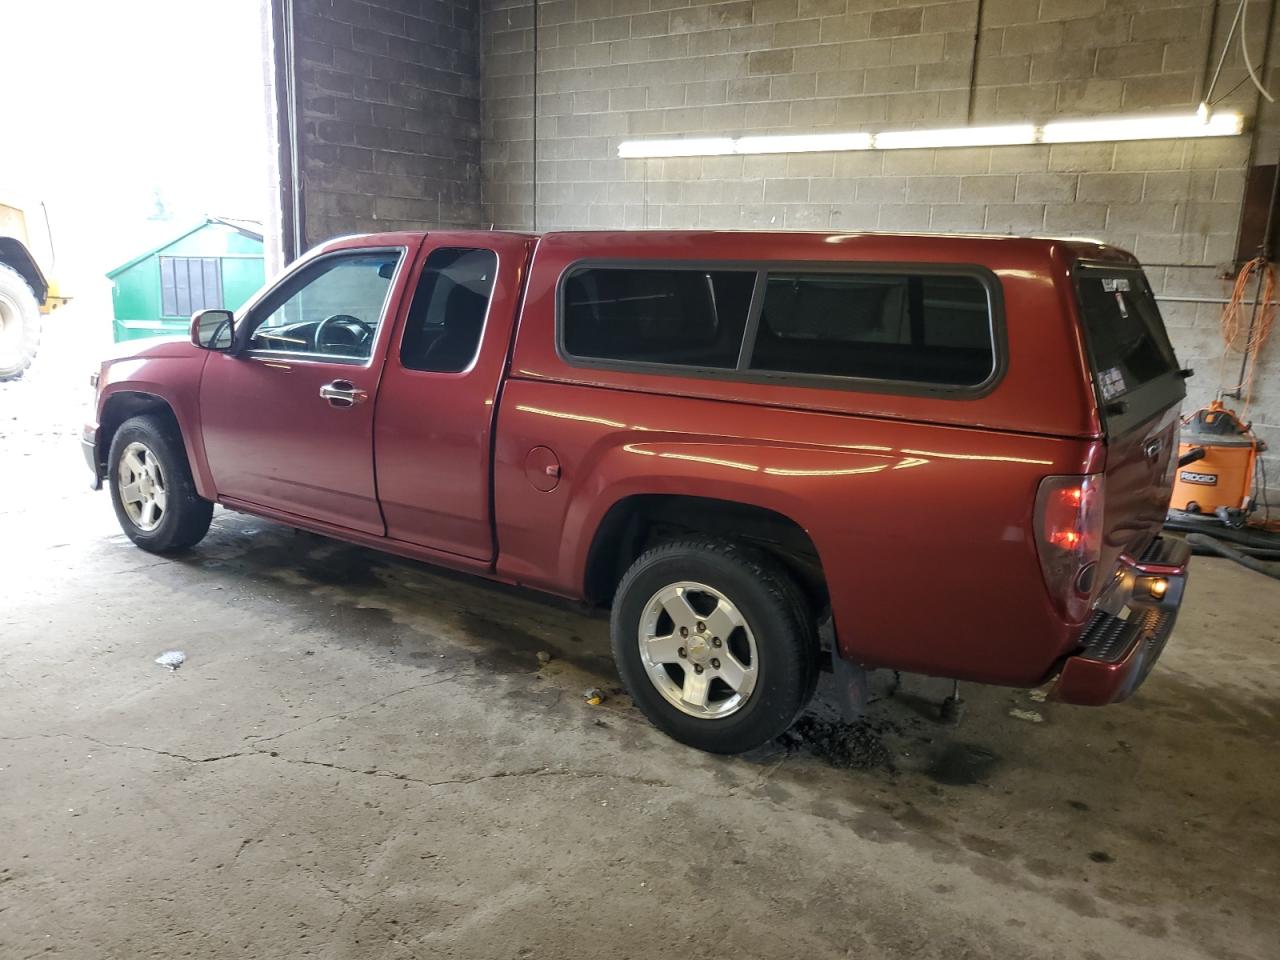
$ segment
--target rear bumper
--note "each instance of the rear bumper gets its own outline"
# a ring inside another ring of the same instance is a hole
[[[1123,555],[1113,586],[1102,596],[1080,639],[1080,649],[1065,660],[1049,695],[1052,700],[1081,705],[1103,705],[1127,699],[1143,682],[1163,650],[1175,624],[1185,587],[1190,549],[1184,541],[1158,537],[1139,559]],[[1159,599],[1153,596],[1152,586],[1163,580],[1163,590]]]

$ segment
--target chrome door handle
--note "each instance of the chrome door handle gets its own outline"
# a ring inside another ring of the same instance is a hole
[[[369,394],[365,391],[357,388],[348,380],[336,380],[331,383],[321,386],[319,392],[320,397],[327,400],[331,406],[343,408],[347,408],[367,401]]]

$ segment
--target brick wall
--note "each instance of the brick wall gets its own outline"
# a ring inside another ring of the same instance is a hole
[[[475,0],[295,0],[300,148],[304,185],[306,246],[335,235],[369,231],[476,225],[480,218],[480,123],[478,9]]]
[[[1211,25],[1219,51],[1236,5],[1224,3],[1213,26],[1211,0],[985,0],[979,25],[977,0],[924,3],[886,0],[544,0],[538,4],[536,218],[533,176],[533,6],[526,0],[481,0],[483,224],[522,229],[633,227],[971,231],[1095,237],[1131,249],[1143,259],[1159,296],[1213,300],[1230,290],[1220,276],[1232,258],[1252,136],[1215,140],[624,161],[615,156],[619,141],[636,137],[811,132],[955,125],[1194,109],[1202,94]],[[1190,384],[1192,405],[1207,401],[1216,390],[1220,366],[1219,303],[1165,299],[1161,305],[1181,359],[1200,373]],[[1250,414],[1280,455],[1280,347],[1266,354]],[[1255,114],[1257,103],[1236,44],[1227,59],[1214,96],[1228,93],[1219,106]],[[1262,62],[1268,3],[1254,0],[1247,15],[1254,62]],[[1260,160],[1273,162],[1280,123],[1261,117]],[[1269,472],[1280,481],[1280,459],[1271,458]]]
[[[1201,372],[1191,383],[1192,403],[1205,402],[1219,385],[1219,303],[1230,286],[1219,277],[1233,255],[1245,169],[1255,138],[1260,161],[1272,161],[1280,145],[1280,123],[1264,113],[1256,136],[1212,141],[1074,145],[633,161],[616,158],[618,142],[634,137],[880,129],[1192,109],[1202,94],[1210,29],[1221,47],[1235,4],[1222,3],[1214,25],[1211,0],[984,0],[957,0],[929,3],[880,0],[544,0],[539,3],[537,216],[533,178],[533,5],[527,0],[294,0],[307,244],[341,233],[409,227],[492,225],[511,228],[662,227],[972,231],[1093,236],[1131,249],[1146,261],[1181,358]],[[1251,416],[1280,453],[1280,362],[1273,347],[1260,370]],[[1223,107],[1258,110],[1236,46],[1230,52],[1217,88]],[[1268,2],[1252,0],[1249,10],[1251,48],[1260,63]]]

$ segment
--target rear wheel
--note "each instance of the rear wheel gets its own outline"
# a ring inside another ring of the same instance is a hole
[[[114,435],[108,459],[108,483],[115,512],[123,531],[139,548],[156,553],[176,553],[192,547],[204,537],[211,523],[213,504],[197,495],[183,444],[176,429],[165,417],[139,416],[125,421]]]
[[[661,545],[641,555],[623,577],[614,602],[611,630],[614,655],[621,676],[636,704],[656,726],[683,743],[714,753],[738,753],[761,745],[786,730],[810,699],[817,679],[818,645],[814,620],[796,585],[780,566],[761,553],[731,542],[708,539],[693,539]]]
[[[39,344],[41,325],[39,305],[32,290],[20,274],[4,264],[0,264],[0,381],[20,378],[33,361]]]

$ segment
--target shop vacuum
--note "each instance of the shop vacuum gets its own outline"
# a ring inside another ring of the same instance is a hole
[[[1195,553],[1219,555],[1265,575],[1280,579],[1280,522],[1271,520],[1269,504],[1259,511],[1257,497],[1267,498],[1264,445],[1255,435],[1247,418],[1259,356],[1272,330],[1277,311],[1280,284],[1269,252],[1270,242],[1265,238],[1256,256],[1240,268],[1220,319],[1223,344],[1217,399],[1183,420],[1170,507],[1164,527],[1183,533]],[[1229,387],[1223,382],[1229,359],[1234,352],[1241,355],[1238,381]],[[1245,417],[1223,406],[1224,395],[1241,401]],[[1272,211],[1280,194],[1280,165],[1272,185]],[[1272,223],[1269,212],[1264,236],[1270,238]]]
[[[1248,425],[1216,399],[1206,408],[1200,409],[1184,420],[1179,446],[1177,468],[1166,529],[1182,532],[1195,553],[1223,556],[1265,575],[1280,579],[1280,534],[1271,529],[1270,519],[1255,519],[1258,507],[1253,494],[1255,478],[1259,479],[1259,489],[1266,490],[1260,455],[1265,448]]]

